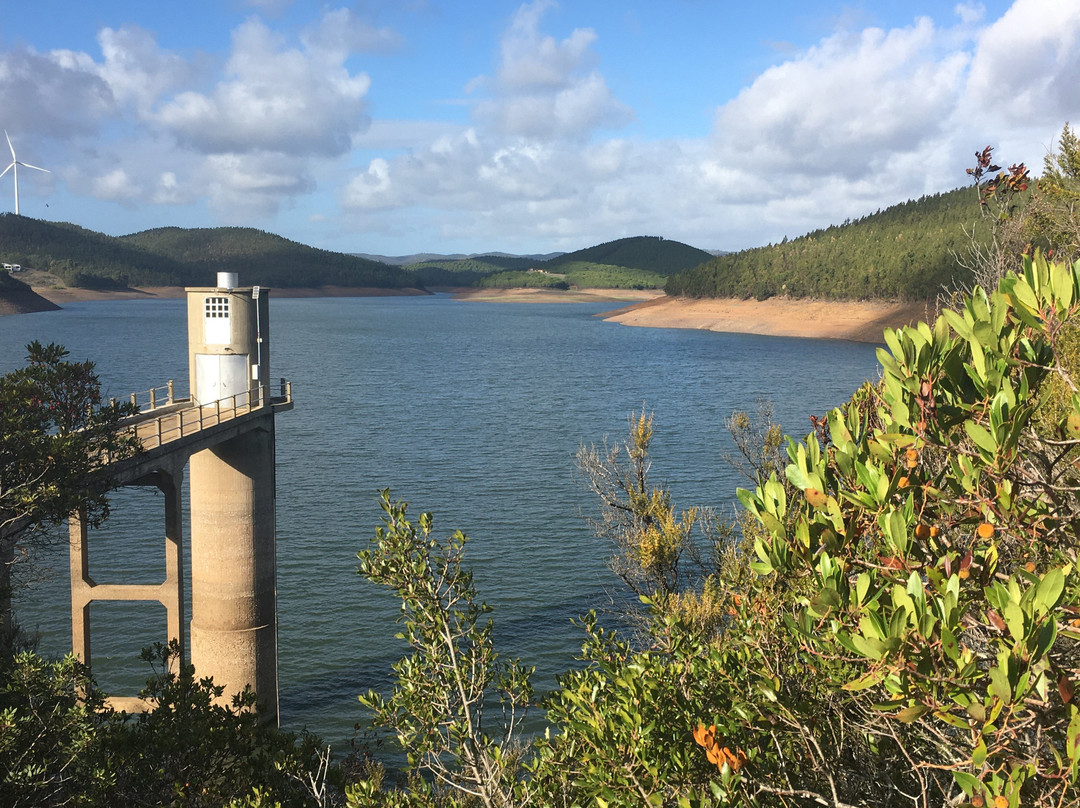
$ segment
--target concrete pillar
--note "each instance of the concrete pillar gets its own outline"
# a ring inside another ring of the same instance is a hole
[[[186,629],[184,607],[183,519],[182,504],[182,475],[160,473],[157,483],[165,498],[165,533],[166,579],[163,585],[162,601],[166,608],[167,618],[167,633],[169,641],[176,640],[180,648],[180,657],[169,660],[172,670],[178,673],[186,655]]]
[[[226,686],[225,699],[251,685],[265,709],[267,722],[278,722],[275,525],[275,451],[273,414],[269,411],[259,426],[192,456],[189,463],[192,615],[190,630],[191,661],[198,676],[212,676],[216,684]]]

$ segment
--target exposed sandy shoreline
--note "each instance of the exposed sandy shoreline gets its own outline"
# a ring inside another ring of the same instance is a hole
[[[467,288],[452,290],[454,299],[475,302],[514,302],[537,303],[560,302],[633,302],[649,301],[663,295],[658,290],[588,289],[565,290],[516,288],[512,289],[481,289]]]
[[[536,289],[453,289],[454,299],[463,301],[540,303],[559,302],[629,302],[633,304],[601,315],[605,320],[638,327],[683,328],[768,335],[882,342],[882,330],[887,326],[896,327],[932,317],[933,312],[927,303],[876,301],[837,301],[779,298],[764,300],[670,298],[655,290],[582,289],[569,291]],[[183,298],[183,287],[145,287],[122,291],[103,291],[51,286],[34,286],[33,290],[50,302],[60,305],[76,301]],[[422,295],[421,291],[329,286],[318,288],[273,288],[274,297],[328,297]]]
[[[695,299],[659,297],[602,315],[605,320],[642,327],[682,328],[767,335],[846,340],[881,343],[884,327],[898,327],[933,317],[933,311],[928,303],[877,301],[831,301],[806,299],[772,298],[764,301],[732,299]]]

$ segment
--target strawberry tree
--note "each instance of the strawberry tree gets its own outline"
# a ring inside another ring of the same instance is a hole
[[[832,683],[869,746],[891,745],[906,763],[914,804],[1066,805],[1080,802],[1076,782],[1080,758],[1080,718],[1073,692],[1080,673],[1080,576],[1075,568],[1080,526],[1080,404],[1078,366],[1065,348],[1080,305],[1080,264],[1051,263],[1038,254],[989,294],[977,287],[959,311],[944,310],[935,323],[885,331],[881,382],[866,385],[803,443],[789,441],[785,482],[773,476],[751,491],[739,491],[740,500],[763,527],[754,546],[756,570],[800,595],[785,625]]]

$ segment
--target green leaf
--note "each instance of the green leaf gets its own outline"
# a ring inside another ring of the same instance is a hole
[[[984,739],[980,738],[978,745],[975,748],[972,753],[972,762],[974,766],[981,768],[987,756],[987,748]]]
[[[864,690],[879,684],[886,678],[889,672],[887,668],[881,668],[873,670],[853,681],[843,685],[842,689],[851,692],[856,692]]]
[[[957,784],[964,792],[969,797],[975,796],[976,792],[981,793],[983,788],[980,780],[976,777],[966,772],[954,770],[952,774]]]
[[[905,724],[912,723],[917,720],[931,709],[928,705],[917,704],[902,709],[895,713],[893,717]]]
[[[972,421],[968,420],[964,422],[964,429],[978,447],[991,455],[995,454],[997,450],[997,443],[991,434],[983,427]]]
[[[1055,607],[1064,589],[1065,581],[1065,576],[1060,568],[1053,568],[1046,573],[1038,585],[1036,593],[1036,602],[1045,609],[1049,610]]]

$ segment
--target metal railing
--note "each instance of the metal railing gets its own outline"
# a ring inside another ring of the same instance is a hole
[[[174,381],[170,380],[164,385],[140,392],[134,392],[130,394],[130,404],[142,412],[152,411],[160,407],[170,406],[176,401],[174,387]],[[109,402],[114,405],[118,402],[114,397]]]
[[[196,434],[204,429],[216,426],[241,416],[273,405],[292,404],[291,383],[282,377],[280,381],[280,396],[271,396],[269,385],[255,386],[246,391],[206,403],[197,403],[190,398],[176,398],[172,380],[162,387],[152,388],[144,394],[132,394],[131,399],[133,405],[140,407],[140,412],[126,419],[123,425],[130,428],[145,450],[156,448],[166,443]],[[157,395],[157,391],[165,391],[164,400]]]

